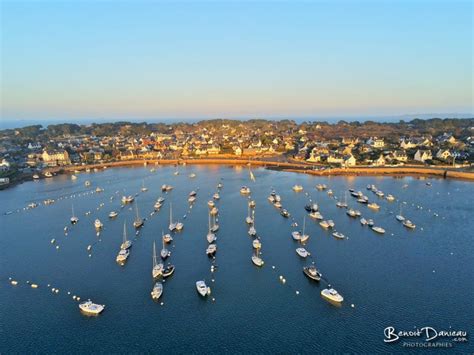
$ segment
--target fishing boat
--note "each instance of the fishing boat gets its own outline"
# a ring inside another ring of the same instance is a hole
[[[108,216],[110,219],[113,219],[117,217],[118,215],[119,214],[115,211],[111,211]]]
[[[370,202],[367,206],[367,207],[372,209],[375,210],[379,210],[380,208],[380,207],[377,203],[373,202],[371,204]]]
[[[129,249],[132,245],[132,241],[127,239],[126,226],[126,222],[124,222],[123,229],[123,241],[120,248],[123,249]]]
[[[370,228],[377,233],[382,234],[386,233],[385,232],[385,230],[381,227],[374,226]]]
[[[211,244],[209,244],[206,250],[206,254],[210,257],[214,256],[217,250],[217,245],[213,243]]]
[[[312,280],[316,281],[320,281],[322,275],[317,269],[314,265],[307,267],[303,267],[303,271],[306,276]]]
[[[155,279],[161,276],[162,276],[163,271],[164,267],[162,263],[158,263],[157,259],[156,250],[156,246],[154,241],[153,243],[153,258],[152,277]]]
[[[343,239],[345,238],[344,234],[343,234],[339,232],[335,232],[331,234],[333,235],[333,236],[338,239]]]
[[[303,186],[301,185],[297,185],[297,184],[292,187],[293,191],[298,192],[304,191],[303,190]]]
[[[90,315],[98,315],[103,312],[104,308],[105,310],[105,305],[101,305],[93,303],[90,299],[87,301],[83,302],[79,304],[79,309],[84,313]]]
[[[262,245],[260,240],[258,239],[260,238],[257,238],[252,241],[252,245],[254,249],[260,249]]]
[[[120,249],[120,250],[116,258],[116,262],[121,265],[124,265],[128,258],[130,253],[128,249]]]
[[[255,252],[252,256],[252,261],[256,266],[261,267],[264,265],[264,261],[263,260],[259,255],[260,255],[259,250],[261,248],[257,248],[256,247]]]
[[[153,290],[152,288],[151,295],[152,299],[156,301],[157,300],[160,298],[163,292],[163,286],[161,282],[156,282],[154,285]]]
[[[210,294],[210,288],[206,285],[205,281],[201,280],[196,282],[196,288],[199,294],[203,297],[208,296],[206,295]]]
[[[251,193],[251,192],[250,188],[246,186],[242,186],[240,190],[240,193],[244,195],[247,195]]]
[[[101,221],[98,219],[96,219],[94,223],[94,227],[98,230],[102,229],[103,225]]]
[[[136,201],[135,205],[136,215],[135,219],[133,223],[134,227],[137,229],[141,228],[144,224],[144,219],[142,219],[139,215],[138,207],[138,203]]]
[[[343,298],[335,289],[331,288],[329,289],[325,289],[321,291],[321,293],[322,297],[334,302],[339,303],[343,302]]]
[[[410,229],[415,229],[416,227],[416,225],[412,222],[410,220],[406,220],[401,223],[406,227]]]
[[[168,264],[164,269],[162,273],[163,278],[166,278],[170,276],[174,273],[175,269],[175,266],[171,264]]]
[[[80,219],[76,216],[75,215],[74,210],[74,206],[72,203],[72,215],[70,219],[71,224],[76,224],[79,220]]]
[[[311,254],[303,247],[300,247],[296,249],[296,252],[300,257],[305,258]]]

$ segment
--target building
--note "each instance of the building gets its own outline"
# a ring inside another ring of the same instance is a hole
[[[356,161],[355,157],[351,154],[344,157],[344,160],[343,165],[346,167],[351,167],[356,165]]]
[[[408,157],[405,151],[399,150],[398,150],[394,152],[393,157],[396,160],[400,162],[407,162],[408,158]]]
[[[384,154],[380,154],[379,158],[374,161],[374,165],[377,166],[382,166],[386,165],[386,160],[383,155]]]
[[[53,150],[55,151],[49,150],[44,150],[42,154],[42,158],[45,165],[50,166],[58,166],[67,165],[71,164],[71,163],[68,152],[65,150]]]
[[[415,161],[424,162],[427,160],[432,160],[432,154],[430,150],[417,150],[417,151],[415,154],[414,159]]]
[[[436,154],[436,158],[443,160],[447,160],[448,158],[452,157],[452,155],[450,151],[446,149],[440,149]]]

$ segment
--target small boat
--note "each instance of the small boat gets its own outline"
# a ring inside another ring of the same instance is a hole
[[[343,298],[335,289],[331,288],[332,289],[325,289],[321,291],[321,295],[325,298],[331,301],[339,303],[343,302]]]
[[[149,188],[145,187],[144,181],[142,181],[142,182],[141,192],[145,192],[149,190],[147,189]]]
[[[276,209],[281,209],[282,207],[282,206],[281,202],[277,201],[274,203],[274,207],[278,208]]]
[[[256,247],[255,252],[252,256],[252,261],[256,266],[261,267],[265,264],[264,263],[263,259],[260,258],[259,249],[261,248],[257,248]]]
[[[130,253],[128,249],[120,249],[120,250],[116,258],[116,262],[122,265],[126,262],[128,258]]]
[[[334,195],[333,194],[333,193],[332,189],[331,189],[327,191],[327,194],[330,196]]]
[[[217,192],[213,194],[213,199],[215,200],[219,200],[220,198],[219,192],[218,194]]]
[[[306,276],[311,279],[316,281],[320,281],[322,274],[317,270],[315,266],[311,266],[307,267],[303,267],[303,271]]]
[[[301,247],[300,247],[296,249],[296,252],[300,257],[305,258],[310,255],[311,255],[305,248]]]
[[[368,224],[367,220],[365,218],[361,218],[360,221],[361,225],[365,226],[366,225]]]
[[[250,205],[248,205],[248,214],[245,221],[246,221],[246,223],[250,225],[253,224],[254,220],[252,216]]]
[[[252,245],[254,249],[260,249],[262,245],[259,239],[257,238],[253,240]]]
[[[351,217],[353,218],[357,217],[356,211],[352,209],[350,209],[346,211],[346,214]]]
[[[102,188],[98,187],[95,189],[95,190],[96,193],[100,193],[104,191]]]
[[[96,219],[94,223],[95,228],[98,230],[102,229],[103,225],[101,221],[98,219]]]
[[[72,205],[72,215],[70,219],[71,224],[73,224],[73,225],[77,223],[79,220],[79,219],[76,215],[75,217],[74,209],[74,205]]]
[[[320,222],[319,223],[319,224],[322,228],[327,229],[330,227],[328,221],[324,220]]]
[[[252,199],[249,203],[250,208],[255,208],[256,206],[256,202],[253,200]]]
[[[48,171],[43,175],[47,178],[49,178],[53,177],[52,173]]]
[[[169,234],[165,234],[163,237],[164,242],[167,243],[171,243],[173,240],[172,236]]]
[[[209,213],[208,220],[208,233],[206,237],[208,243],[212,243],[216,240],[216,236],[212,231],[211,220],[211,216]]]
[[[105,308],[105,305],[101,305],[93,303],[91,300],[89,300],[79,304],[79,308],[83,313],[91,315],[97,315],[101,313]]]
[[[320,212],[316,212],[318,211],[309,213],[309,217],[314,218],[312,219],[322,220],[323,218],[323,217]]]
[[[252,237],[256,236],[257,234],[257,233],[256,229],[254,225],[250,226],[250,227],[248,231],[248,234]]]
[[[321,191],[326,189],[328,187],[324,184],[318,184],[317,183],[316,188]]]
[[[162,263],[158,263],[157,259],[156,250],[156,246],[154,241],[153,243],[153,260],[152,277],[155,279],[161,276],[162,276],[163,271],[164,267]]]
[[[377,196],[380,197],[384,197],[384,193],[380,190],[379,189],[376,193]]]
[[[214,201],[213,200],[209,200],[208,203],[207,202],[209,208],[213,208],[215,205]]]
[[[305,234],[305,226],[306,216],[304,216],[303,226],[303,230],[299,240],[302,244],[303,243],[309,239],[309,235],[307,234]]]
[[[406,227],[410,229],[415,229],[416,227],[416,225],[412,222],[409,220],[404,220],[402,224]]]
[[[40,178],[38,174],[35,174],[31,177],[35,180],[36,180]]]
[[[344,234],[343,234],[339,232],[335,232],[332,234],[335,238],[340,239],[345,239],[345,238]]]
[[[402,214],[402,206],[400,203],[400,210],[398,215],[396,215],[396,219],[401,222],[405,221],[405,217]]]
[[[192,196],[188,197],[188,202],[192,204],[193,203],[196,201],[196,197],[195,196]]]
[[[176,231],[181,231],[183,229],[184,225],[182,222],[176,222]]]
[[[206,253],[209,257],[214,256],[217,250],[217,245],[213,243],[211,245],[210,243],[206,250]]]
[[[120,248],[123,249],[129,249],[132,245],[132,241],[127,239],[126,226],[126,222],[124,222],[123,229],[123,241]]]
[[[31,203],[29,203],[27,207],[31,209],[38,207],[38,204],[33,202]],[[74,216],[74,213],[73,214]]]
[[[311,204],[308,204],[304,206],[304,208],[307,212],[311,212],[312,210]]]
[[[379,210],[380,208],[380,207],[377,203],[373,202],[371,204],[370,202],[367,206],[367,207],[375,210]]]
[[[368,219],[367,221],[367,225],[370,227],[374,226],[374,222],[373,219]]]
[[[363,197],[359,197],[357,200],[358,203],[367,204],[368,204],[368,198],[365,196],[361,196]]]
[[[209,213],[214,216],[218,214],[218,210],[217,207],[213,207],[210,211]]]
[[[290,213],[285,209],[283,209],[280,213],[283,217],[288,218],[290,217]]]
[[[218,189],[220,189],[224,186],[223,185],[220,181],[217,186]]]
[[[210,294],[210,288],[206,285],[205,281],[201,280],[196,282],[196,288],[199,294],[203,297],[208,296],[206,295]]]
[[[162,204],[165,202],[165,198],[161,196],[157,199],[157,203]]]
[[[172,203],[170,203],[170,208],[169,225],[169,231],[171,231],[171,232],[176,230],[177,224],[176,222],[173,222],[172,213]]]
[[[298,241],[301,239],[301,233],[298,231],[294,231],[291,233],[293,240]]]
[[[108,216],[109,218],[113,219],[117,217],[118,215],[119,214],[115,211],[111,211]]]
[[[163,286],[161,282],[156,282],[151,292],[151,296],[153,300],[158,300],[161,296],[163,292]]]
[[[395,197],[393,195],[389,194],[386,196],[386,200],[390,201],[390,202],[395,200]]]
[[[240,190],[240,193],[244,195],[247,195],[251,193],[251,192],[250,188],[246,186],[242,186]]]
[[[128,196],[122,196],[122,199],[121,200],[123,204],[128,204],[133,202],[134,201],[134,197],[130,195]]]
[[[71,179],[74,180],[78,179],[77,178],[77,176],[73,174],[72,176],[71,174]]]
[[[196,174],[194,173],[192,173],[190,174],[189,175],[190,178],[195,178],[196,176]]]
[[[385,230],[381,227],[374,226],[370,228],[372,229],[372,230],[380,234],[384,234],[385,232]]]
[[[299,192],[303,191],[303,186],[301,185],[294,185],[292,189],[294,190],[292,191]]]
[[[168,264],[164,269],[162,272],[163,279],[164,278],[166,278],[170,276],[174,273],[175,269],[175,266],[171,264]]]
[[[327,221],[328,223],[330,228],[334,228],[335,226],[335,224],[333,220],[329,220]]]
[[[162,205],[162,204],[157,201],[157,203],[156,201],[153,207],[155,211],[159,211],[161,209]]]

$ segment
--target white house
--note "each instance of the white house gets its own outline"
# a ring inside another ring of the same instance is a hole
[[[378,159],[375,160],[374,163],[375,166],[384,166],[386,163],[386,161],[382,154],[381,154]]]
[[[432,154],[430,150],[417,150],[416,154],[415,152],[414,160],[422,162],[424,162],[427,160],[432,160]]]
[[[344,159],[343,165],[346,167],[356,166],[356,161],[355,157],[352,154],[347,156]]]
[[[443,160],[447,160],[448,158],[452,157],[452,155],[450,151],[446,149],[440,149],[436,154],[436,158]]]

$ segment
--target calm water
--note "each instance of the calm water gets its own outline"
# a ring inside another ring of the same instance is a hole
[[[474,331],[473,232],[474,184],[460,181],[430,180],[432,187],[421,180],[368,177],[317,178],[304,175],[255,169],[256,182],[250,182],[247,168],[188,166],[176,177],[172,167],[159,167],[153,174],[147,167],[111,169],[96,173],[81,174],[75,182],[66,176],[24,184],[1,192],[0,307],[0,352],[89,351],[163,351],[187,353],[248,352],[269,353],[360,352],[398,352],[403,350],[401,344],[383,344],[383,328],[392,325],[401,330],[428,326]],[[163,306],[150,300],[152,240],[160,243],[161,231],[167,229],[170,201],[175,215],[185,223],[184,231],[175,235],[170,259],[177,267],[175,274],[164,283]],[[267,200],[272,187],[282,196],[283,205],[301,225],[305,213],[304,206],[310,198],[318,202],[322,215],[335,221],[337,230],[349,236],[348,240],[338,241],[311,219],[307,219],[306,230],[311,237],[306,246],[313,258],[304,260],[295,253],[296,243],[291,239],[292,219],[284,219]],[[340,197],[349,187],[362,191],[382,206],[376,213],[347,196],[348,202],[388,231],[381,237],[336,207],[334,199],[314,187],[324,182]],[[220,180],[224,185],[221,192],[217,257],[218,271],[211,275],[209,260],[206,255],[207,204]],[[256,228],[262,240],[265,266],[260,270],[251,263],[252,247],[244,220],[247,212],[246,198],[238,193],[241,185],[249,185],[256,203]],[[137,196],[140,213],[148,219],[139,236],[135,237],[131,226],[135,212],[129,206],[120,210],[120,196],[139,192],[143,181],[150,190]],[[134,242],[128,263],[122,268],[114,260],[122,239],[122,223],[126,219]],[[99,317],[84,317],[72,299],[73,293],[106,305],[106,311]],[[329,282],[345,297],[342,307],[336,307],[320,298],[320,292]],[[174,185],[160,213],[150,216],[154,202],[161,194],[160,186],[165,183]],[[301,268],[314,261],[325,277],[319,284],[306,279]],[[418,225],[415,231],[406,230],[394,217],[399,211],[399,201],[406,201],[403,213]],[[364,188],[370,183],[398,198],[394,203],[380,199]],[[212,289],[212,296],[206,300],[199,297],[195,289],[195,281],[205,279]],[[63,230],[71,215],[71,201],[80,220],[65,237]],[[28,202],[56,198],[56,204],[23,211]],[[93,227],[94,218],[100,218],[105,225],[99,241]],[[188,192],[198,189],[198,199],[191,210],[187,202]],[[466,345],[456,345],[457,351],[473,351],[472,342]],[[295,193],[290,189],[296,183],[304,185],[304,193]],[[116,220],[111,221],[106,217],[111,210],[121,211]],[[26,284],[27,279],[40,285],[35,291]],[[105,189],[103,193],[90,193],[97,185]],[[53,295],[47,285],[61,289],[59,294]],[[9,276],[19,281],[19,286],[9,285]],[[85,248],[93,243],[92,258]],[[279,275],[286,277],[286,285],[279,282]],[[49,241],[56,238],[59,251]],[[193,179],[187,177],[192,171],[198,175]],[[90,188],[83,185],[86,180],[92,181]]]

